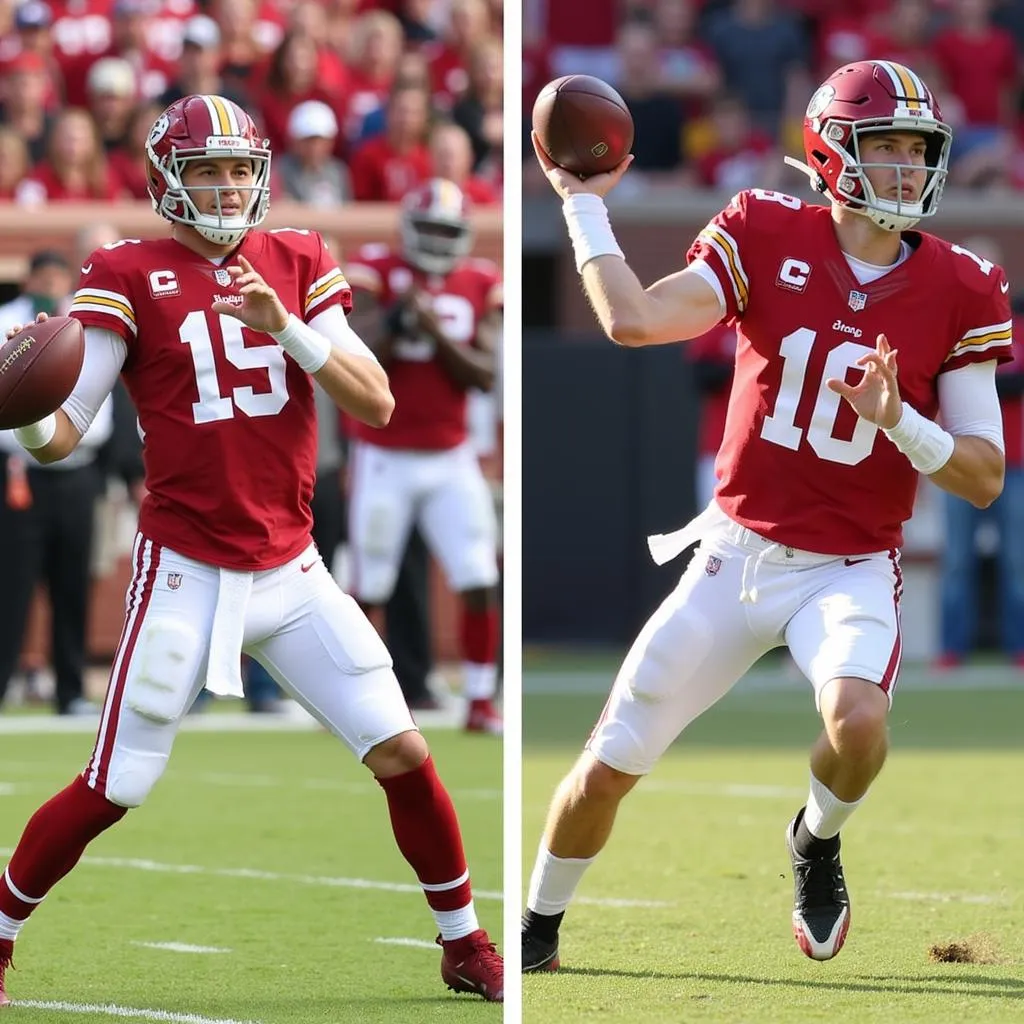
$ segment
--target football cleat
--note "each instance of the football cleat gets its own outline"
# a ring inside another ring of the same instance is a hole
[[[850,924],[850,903],[844,879],[838,848],[833,856],[810,859],[799,856],[794,847],[795,832],[803,813],[802,809],[787,827],[786,841],[793,869],[794,887],[793,933],[799,948],[811,959],[825,961],[835,957],[843,946]]]
[[[549,971],[557,971],[560,965],[557,936],[554,941],[548,941],[525,930],[522,933],[522,972],[527,973]]]
[[[445,941],[439,935],[435,941],[442,946],[441,973],[442,979],[451,991],[480,994],[487,1001],[503,1002],[503,961],[484,929],[479,929],[464,937]]]
[[[501,735],[503,731],[503,720],[501,714],[490,699],[477,699],[470,702],[465,726],[465,730],[469,732],[480,732]]]
[[[8,1005],[12,1002],[6,993],[5,984],[5,975],[7,968],[12,967],[13,951],[13,941],[5,939],[0,939],[0,1007]]]

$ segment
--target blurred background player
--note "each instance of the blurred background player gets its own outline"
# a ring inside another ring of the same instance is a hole
[[[492,389],[495,376],[495,347],[500,324],[501,286],[498,270],[491,262],[467,258],[472,242],[465,198],[454,183],[435,178],[406,197],[401,208],[402,251],[376,246],[363,248],[346,267],[353,285],[374,293],[385,315],[375,349],[388,372],[396,398],[396,414],[385,429],[370,429],[354,423],[349,517],[353,591],[364,607],[380,607],[391,595],[409,534],[415,523],[462,602],[460,635],[463,663],[463,691],[469,702],[467,729],[500,732],[501,719],[493,703],[497,681],[498,625],[497,523],[491,497],[467,433],[467,391]]]

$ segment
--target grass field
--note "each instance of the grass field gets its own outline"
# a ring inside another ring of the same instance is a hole
[[[15,1002],[65,1004],[60,1008],[19,1005],[2,1014],[5,1024],[108,1024],[116,1021],[255,1022],[262,1024],[500,1020],[500,1008],[448,992],[440,980],[436,930],[414,876],[393,845],[382,791],[336,741],[323,732],[285,733],[182,733],[169,770],[147,804],[93,843],[78,868],[53,891],[22,932],[8,986]],[[482,925],[501,938],[501,743],[452,731],[427,732],[440,771],[460,812]],[[79,771],[91,747],[91,735],[0,735],[0,863],[5,861],[31,811]],[[206,952],[179,952],[164,945],[202,947]]]
[[[805,798],[807,750],[819,727],[808,690],[751,688],[733,694],[692,726],[653,773],[623,804],[613,839],[587,874],[561,928],[561,972],[523,978],[525,1024],[628,1021],[632,1024],[767,1024],[820,1021],[832,1024],[938,1024],[1024,1021],[1024,693],[1018,688],[968,690],[907,688],[898,692],[892,716],[892,754],[873,791],[845,830],[843,860],[852,900],[852,927],[840,957],[824,965],[805,959],[791,937],[792,882],[783,837],[785,825]],[[524,883],[528,880],[550,792],[578,752],[606,696],[592,687],[548,685],[557,672],[526,686],[524,706]],[[928,957],[930,945],[969,938],[987,963],[934,963]]]

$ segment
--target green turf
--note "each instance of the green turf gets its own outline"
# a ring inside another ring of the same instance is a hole
[[[818,1021],[834,1024],[939,1024],[1024,1021],[1024,873],[1021,781],[1024,777],[1024,692],[900,692],[892,716],[892,754],[872,793],[845,831],[843,859],[853,904],[851,932],[841,956],[826,965],[808,961],[797,949],[790,932],[792,888],[782,832],[805,792],[807,751],[818,727],[810,696],[801,692],[735,693],[697,722],[622,806],[613,839],[580,884],[579,898],[663,901],[669,906],[646,908],[573,904],[566,916],[561,939],[561,972],[524,977],[524,1023],[628,1021],[632,1024],[777,1024]],[[603,693],[580,696],[528,696],[524,704],[524,878],[528,878],[551,789],[570,765],[601,708]],[[938,964],[928,960],[930,944],[968,938],[996,961],[990,964]]]
[[[266,1024],[361,1022],[500,1020],[500,1011],[476,998],[447,992],[438,975],[440,950],[377,944],[375,938],[433,939],[436,931],[421,894],[314,883],[320,877],[414,884],[415,878],[393,844],[383,795],[370,776],[326,733],[184,734],[179,737],[170,768],[147,804],[91,844],[87,855],[210,869],[242,868],[304,878],[275,879],[223,877],[201,872],[172,873],[84,862],[48,897],[22,933],[8,987],[14,999],[137,1007]],[[428,733],[439,771],[452,792],[460,815],[476,889],[501,890],[501,751],[495,739],[450,732]],[[28,814],[80,768],[91,747],[91,736],[3,736],[0,758],[0,794],[10,785],[14,792],[0,796],[0,846],[12,847]],[[125,1017],[16,1007],[4,1016],[4,1024],[107,1024]],[[137,946],[135,942],[171,942],[231,949],[223,955],[182,954]],[[481,923],[500,938],[500,901],[477,898]]]

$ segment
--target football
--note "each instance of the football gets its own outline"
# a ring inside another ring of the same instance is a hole
[[[78,379],[84,359],[84,332],[80,321],[69,317],[52,316],[43,321],[32,323],[0,347],[0,429],[9,429],[34,423],[58,409],[71,393]]]
[[[629,153],[634,139],[633,119],[624,101],[614,89],[598,78],[585,75],[567,75],[548,83],[539,94],[532,110],[532,125],[544,151],[558,166],[582,177],[613,170]]]

